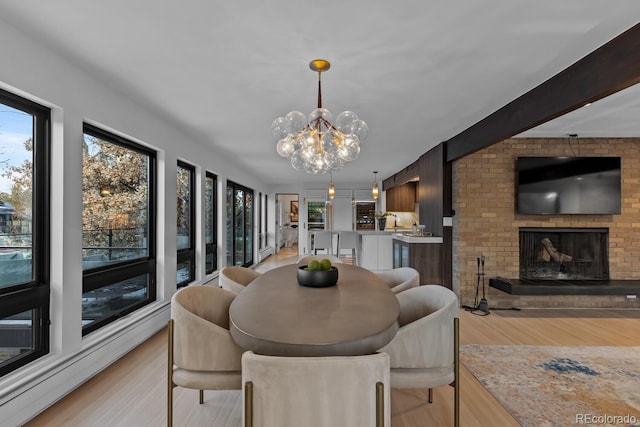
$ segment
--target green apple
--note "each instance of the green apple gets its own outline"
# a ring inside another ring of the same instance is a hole
[[[311,260],[308,264],[307,269],[310,271],[320,271],[322,267],[321,266],[321,262],[317,260]]]
[[[326,271],[330,270],[332,265],[331,261],[329,259],[325,258],[320,261],[321,270]]]

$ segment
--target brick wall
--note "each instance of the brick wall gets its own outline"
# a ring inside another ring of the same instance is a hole
[[[453,285],[463,305],[473,305],[476,287],[477,257],[484,255],[487,291],[489,277],[499,276],[510,278],[519,278],[519,227],[604,227],[609,229],[609,262],[611,279],[640,279],[640,138],[561,138],[549,139],[529,138],[525,139],[508,139],[460,159],[453,164],[453,207],[456,213],[453,219]],[[622,160],[622,215],[520,215],[515,213],[516,160],[518,156],[620,156]],[[490,306],[549,307],[639,307],[638,300],[628,300],[623,296],[582,296],[578,297],[556,296],[512,296],[491,288]]]

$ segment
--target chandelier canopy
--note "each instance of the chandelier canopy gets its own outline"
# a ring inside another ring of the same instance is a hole
[[[309,66],[311,70],[318,72],[318,99],[317,108],[311,112],[308,118],[302,113],[298,111],[289,112],[286,116],[275,119],[271,126],[274,139],[277,143],[276,150],[280,156],[289,158],[294,169],[313,174],[323,174],[341,170],[346,162],[355,160],[360,152],[360,144],[367,137],[369,130],[365,121],[359,119],[355,113],[347,110],[339,114],[333,124],[330,111],[322,107],[321,84],[321,73],[330,69],[330,63],[323,59],[317,59],[310,62]]]

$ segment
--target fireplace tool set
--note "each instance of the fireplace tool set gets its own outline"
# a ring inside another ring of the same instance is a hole
[[[484,268],[485,264],[485,256],[483,255],[477,258],[477,283],[475,296],[474,303],[474,307],[464,306],[465,310],[469,311],[474,314],[484,316],[490,314],[487,300],[485,296],[485,272]],[[478,303],[480,283],[482,280],[482,297]]]

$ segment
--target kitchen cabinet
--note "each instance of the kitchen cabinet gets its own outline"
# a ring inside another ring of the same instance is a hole
[[[393,240],[393,268],[406,267],[411,267],[415,269],[420,273],[420,284],[439,284],[448,286],[442,276],[443,272],[442,261],[442,239],[436,237],[431,239],[441,241],[438,243],[412,243],[410,238],[402,240],[395,238]]]
[[[408,183],[393,187],[386,190],[386,210],[394,212],[415,212],[415,205],[418,199],[416,196],[417,186],[417,182],[408,182]]]
[[[338,195],[331,201],[326,204],[331,204],[331,215],[328,229],[337,231],[354,230],[354,207],[352,204],[351,197],[340,197]]]
[[[360,258],[360,266],[370,270],[388,270],[393,268],[393,257],[392,234],[364,234],[363,232],[362,237],[361,251]]]

